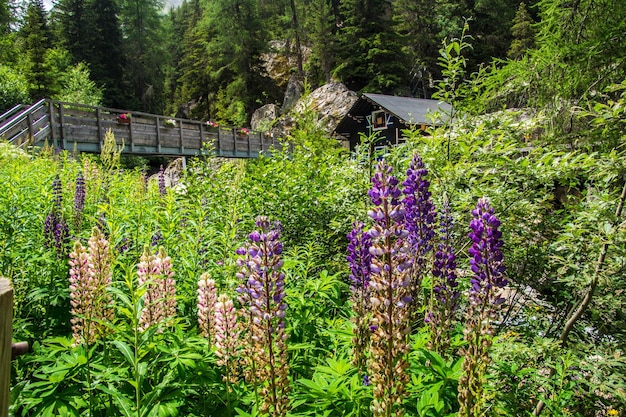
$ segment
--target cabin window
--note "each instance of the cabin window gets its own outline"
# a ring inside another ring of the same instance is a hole
[[[383,130],[387,128],[387,116],[384,110],[380,110],[372,112],[372,128],[374,131],[379,130]]]

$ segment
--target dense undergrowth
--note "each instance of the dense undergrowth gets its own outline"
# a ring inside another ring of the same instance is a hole
[[[147,181],[142,171],[122,166],[116,148],[109,144],[100,157],[34,150],[29,154],[0,142],[0,273],[12,281],[15,291],[14,339],[31,341],[33,352],[13,362],[11,413],[17,416],[163,416],[298,415],[341,416],[398,415],[424,416],[621,415],[626,407],[623,348],[626,235],[622,210],[626,170],[623,145],[624,84],[606,91],[615,99],[591,104],[577,115],[578,131],[563,141],[540,112],[527,111],[524,124],[514,111],[475,118],[467,117],[428,133],[409,131],[407,142],[380,155],[368,152],[371,138],[363,138],[363,147],[351,156],[326,137],[311,118],[304,117],[290,138],[293,148],[254,160],[222,160],[207,156],[190,160],[180,185],[167,189],[160,180]],[[441,323],[436,301],[441,299],[441,259],[459,284],[451,289],[455,305]],[[408,227],[410,195],[419,203],[422,220]],[[373,292],[389,286],[386,293],[369,293],[358,301],[365,269]],[[454,103],[463,91],[442,87],[441,95]],[[487,294],[485,308],[476,310],[482,289],[504,291]],[[430,231],[411,241],[409,229],[420,230],[427,223]],[[488,259],[489,273],[480,269],[480,259]],[[448,213],[442,230],[438,224],[441,213]],[[358,256],[357,247],[370,247]]]
[[[20,415],[256,415],[264,391],[243,376],[228,381],[215,344],[200,335],[198,324],[197,281],[208,272],[219,292],[237,301],[239,247],[247,241],[259,214],[280,222],[283,259],[287,377],[283,380],[290,415],[369,415],[374,391],[352,360],[353,313],[346,257],[347,238],[354,220],[368,221],[370,174],[380,156],[361,153],[352,159],[308,122],[293,135],[294,151],[246,161],[199,158],[190,161],[182,184],[166,190],[156,181],[147,182],[140,171],[120,167],[118,156],[111,148],[103,158],[84,155],[38,153],[30,155],[3,144],[0,153],[0,270],[15,286],[14,338],[32,342],[33,352],[13,362],[12,414]],[[532,132],[502,117],[456,128],[454,134],[444,128],[427,137],[413,131],[406,143],[384,155],[401,182],[416,151],[424,162],[435,208],[448,201],[451,209],[461,305],[451,327],[451,347],[438,353],[430,349],[431,327],[424,322],[428,301],[416,312],[410,337],[406,386],[400,409],[407,415],[433,416],[454,415],[459,409],[458,391],[464,349],[462,312],[467,310],[471,272],[468,259],[470,213],[480,197],[487,196],[501,224],[509,293],[493,321],[495,332],[480,402],[485,415],[530,415],[540,400],[546,404],[544,415],[615,415],[624,411],[623,304],[624,221],[614,217],[624,179],[624,155],[617,150],[594,152],[547,144],[541,137],[526,143]],[[114,312],[100,337],[77,345],[72,337],[69,255],[75,240],[86,246],[94,228],[102,231],[110,248],[111,283],[107,293]],[[176,315],[141,332],[139,322],[148,289],[139,286],[137,266],[144,252],[155,255],[160,247],[170,258],[176,284]],[[600,274],[591,303],[564,343],[557,342],[567,320],[596,274]],[[432,291],[431,274],[425,272],[418,298],[428,300]],[[610,246],[599,269],[597,259],[604,243]],[[52,217],[67,226],[48,227]],[[84,181],[84,204],[76,195]]]

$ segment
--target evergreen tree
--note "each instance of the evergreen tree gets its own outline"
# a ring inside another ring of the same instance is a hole
[[[208,11],[208,23],[214,31],[214,36],[209,40],[207,53],[211,57],[209,71],[210,82],[217,92],[211,99],[211,116],[236,125],[242,125],[246,123],[249,115],[258,104],[257,99],[263,99],[267,102],[276,98],[276,92],[272,82],[265,74],[261,64],[261,54],[267,50],[266,32],[258,13],[257,2],[253,0],[219,0],[212,3]]]
[[[311,50],[311,56],[308,65],[308,72],[314,74],[314,81],[318,83],[327,82],[331,82],[331,73],[336,63],[337,47],[337,24],[339,17],[335,12],[332,2],[328,0],[311,0],[308,5],[307,10],[307,20],[305,23]]]
[[[535,30],[533,26],[534,22],[527,9],[526,4],[521,2],[513,20],[513,25],[511,28],[511,34],[513,38],[509,51],[507,53],[508,57],[512,59],[520,59],[525,55],[526,51],[534,47],[535,43]]]
[[[475,0],[473,7],[469,12],[471,17],[470,26],[470,34],[473,38],[473,48],[468,57],[470,73],[482,64],[489,64],[493,58],[505,58],[511,42],[511,27],[517,5],[519,0]]]
[[[208,118],[209,114],[208,102],[209,88],[208,69],[210,65],[207,49],[208,40],[213,31],[202,18],[204,12],[199,0],[184,1],[180,7],[170,12],[171,35],[170,48],[175,65],[170,69],[168,91],[170,95],[172,104],[169,108],[169,112],[181,116],[203,119]],[[193,110],[188,109],[190,101],[195,104]]]
[[[335,69],[333,73],[351,89],[371,92],[388,93],[405,93],[410,70],[397,33],[393,29],[392,18],[394,10],[393,4],[385,0],[347,0],[341,4],[341,14],[343,18],[342,27],[339,34],[338,57],[339,64]]]
[[[123,38],[123,51],[125,60],[124,75],[130,93],[127,103],[127,107],[155,113],[161,112],[164,107],[162,100],[164,89],[164,70],[169,60],[165,47],[165,31],[162,14],[163,4],[161,0],[121,0],[121,23]]]
[[[12,23],[14,23],[14,17],[12,5],[12,0],[0,0],[0,63],[6,64],[14,60],[15,49],[14,46],[14,38],[11,27]]]
[[[0,37],[8,35],[11,31],[10,25],[13,19],[11,11],[10,2],[9,0],[0,0]]]
[[[48,25],[46,12],[43,4],[43,0],[31,0],[28,4],[24,24],[21,30],[20,34],[24,41],[24,45],[27,64],[27,69],[26,73],[29,83],[29,93],[32,99],[37,99],[50,97],[55,90],[56,81],[53,75],[53,71],[47,58],[47,54],[51,47],[51,34]]]
[[[124,53],[124,44],[118,16],[120,11],[116,0],[90,0],[88,18],[90,29],[91,54],[88,62],[91,74],[91,78],[97,86],[103,87],[103,104],[119,108],[124,108],[126,103],[124,77],[125,58]]]
[[[55,27],[58,33],[57,36],[61,41],[62,46],[70,52],[73,58],[74,63],[91,61],[91,42],[92,24],[96,24],[88,18],[88,0],[59,0],[53,10],[51,18],[55,23]]]

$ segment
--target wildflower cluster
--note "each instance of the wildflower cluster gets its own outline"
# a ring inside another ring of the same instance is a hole
[[[79,173],[76,178],[75,190],[74,203],[74,230],[80,230],[85,202],[85,181],[82,173]]]
[[[284,283],[284,274],[281,270],[283,263],[280,236],[281,227],[279,223],[272,225],[267,217],[261,216],[256,219],[255,225],[258,229],[249,234],[249,243],[238,249],[236,254],[241,255],[236,264],[241,268],[237,275],[242,283],[237,290],[241,304],[247,308],[242,310],[248,325],[247,332],[249,344],[247,354],[252,370],[252,376],[258,385],[264,402],[258,406],[261,413],[276,416],[285,416],[288,408],[288,371],[285,323],[284,319],[287,306],[284,301],[285,294]]]
[[[63,198],[61,181],[57,175],[53,181],[52,187],[53,189],[53,205],[51,210],[47,216],[44,225],[44,229],[45,243],[46,247],[50,249],[54,248],[59,256],[67,253],[66,248],[68,244],[69,234],[69,227],[62,213],[62,206]]]
[[[450,344],[450,334],[453,324],[454,316],[458,307],[459,295],[456,268],[456,257],[453,245],[453,238],[452,217],[450,211],[449,203],[445,201],[441,214],[439,244],[436,252],[432,270],[433,284],[433,294],[431,308],[426,320],[431,328],[431,338],[430,347],[434,350],[441,353],[445,352]]]
[[[176,315],[176,292],[174,274],[172,270],[171,259],[165,252],[163,248],[160,249],[156,256],[150,253],[146,247],[138,265],[138,277],[139,283],[145,290],[143,309],[140,318],[140,327],[144,330],[151,326],[158,325],[171,325]]]
[[[442,354],[448,349],[459,300],[456,257],[453,242],[452,220],[449,203],[445,200],[440,217],[439,235],[434,228],[437,215],[426,178],[427,172],[419,155],[414,154],[401,189],[391,167],[383,161],[378,164],[369,194],[373,207],[368,214],[374,224],[368,232],[361,223],[355,223],[349,236],[348,258],[351,274],[352,303],[356,316],[354,351],[356,364],[367,362],[368,372],[363,379],[373,384],[373,400],[371,406],[374,416],[403,415],[402,404],[408,379],[406,371],[408,367],[409,337],[419,305],[419,296],[423,293],[422,280],[429,273],[432,278],[431,306],[424,319],[432,329],[431,348]],[[493,317],[493,307],[502,302],[492,290],[505,285],[501,235],[498,229],[499,223],[485,199],[481,199],[473,212],[474,218],[470,226],[473,245],[470,251],[470,265],[475,275],[471,282],[470,302],[465,333],[468,344],[464,366],[465,373],[459,388],[459,401],[470,407],[477,405],[492,333],[489,322]],[[371,333],[369,345],[363,331],[366,325]],[[433,247],[437,237],[439,242],[433,255]],[[364,353],[369,346],[369,361]]]
[[[347,236],[349,241],[347,260],[350,268],[351,292],[351,298],[353,310],[355,314],[352,319],[354,323],[353,354],[353,362],[362,374],[364,371],[366,360],[365,355],[370,338],[370,292],[369,285],[371,270],[370,272],[372,254],[370,254],[371,240],[370,236],[364,229],[364,224],[361,222],[354,222],[353,229]]]
[[[107,290],[111,283],[111,266],[112,260],[108,242],[98,228],[94,227],[86,250],[79,241],[75,242],[73,250],[70,254],[70,298],[72,319],[71,320],[74,342],[77,345],[84,343],[91,344],[96,340],[104,335],[107,323],[111,321],[113,316],[112,302]]]
[[[372,410],[375,416],[402,415],[402,410],[400,406],[408,379],[408,375],[405,371],[408,367],[407,355],[409,350],[408,337],[411,330],[410,319],[410,305],[413,300],[411,295],[410,276],[413,261],[406,239],[409,233],[405,225],[405,208],[400,199],[402,193],[398,186],[398,180],[391,174],[392,168],[381,161],[372,180],[372,186],[369,195],[374,206],[368,213],[375,224],[369,232],[372,242],[370,253],[372,254],[370,286],[372,314],[371,356],[376,359],[369,362],[370,377],[373,385],[373,395]]]
[[[483,379],[486,372],[486,368],[490,361],[489,350],[491,348],[494,329],[491,323],[496,318],[497,310],[504,300],[499,297],[498,290],[507,284],[501,249],[503,245],[501,238],[502,234],[499,228],[500,222],[494,214],[494,210],[485,198],[480,198],[477,206],[472,212],[473,218],[470,224],[471,231],[469,236],[473,243],[469,250],[470,258],[470,265],[473,273],[469,295],[470,305],[465,315],[466,322],[464,336],[467,344],[463,351],[464,358],[463,367],[463,374],[459,381],[459,390],[458,397],[460,405],[459,416],[475,417],[481,414]]]

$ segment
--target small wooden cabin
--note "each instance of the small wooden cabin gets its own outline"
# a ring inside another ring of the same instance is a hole
[[[450,116],[452,108],[449,104],[436,100],[394,96],[378,94],[364,93],[347,113],[334,130],[334,135],[348,144],[350,149],[354,150],[356,145],[360,143],[360,133],[367,135],[378,132],[379,139],[374,146],[391,146],[404,142],[403,130],[415,127],[425,130],[427,126],[438,126],[443,124]]]

